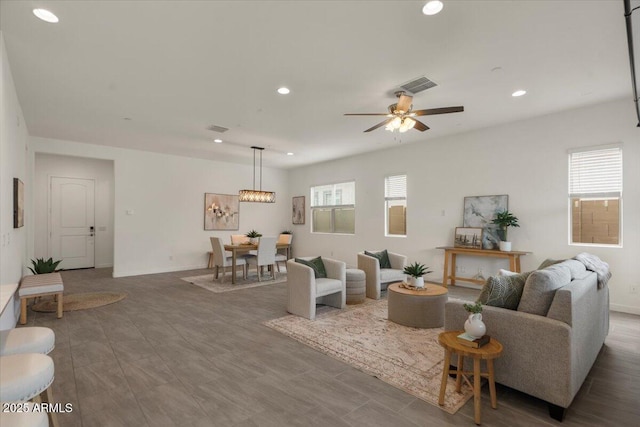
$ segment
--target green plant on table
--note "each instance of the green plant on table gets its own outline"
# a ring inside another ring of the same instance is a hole
[[[252,230],[245,234],[246,237],[253,238],[257,238],[262,237],[262,234],[261,234],[255,230]]]
[[[429,267],[425,267],[424,265],[417,262],[413,262],[415,263],[405,266],[403,273],[416,278],[422,277],[424,275],[433,272],[428,270]]]
[[[473,304],[463,304],[464,309],[470,313],[474,313],[474,314],[482,312],[483,308],[482,304],[478,301]]]
[[[291,235],[293,234],[291,230],[285,230],[280,233],[280,234]]]
[[[499,226],[499,236],[502,241],[507,241],[507,227],[521,227],[518,223],[518,218],[512,213],[507,210],[497,213],[495,218],[491,222]]]
[[[53,261],[51,257],[47,260],[44,260],[44,258],[38,258],[35,260],[30,260],[34,268],[28,267],[30,271],[34,274],[45,274],[55,272],[57,267],[61,262],[62,260]]]

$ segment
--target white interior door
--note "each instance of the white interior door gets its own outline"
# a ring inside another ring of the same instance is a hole
[[[94,267],[95,230],[94,225],[95,210],[94,203],[95,181],[90,179],[51,177],[50,186],[51,193],[50,218],[51,223],[50,232],[50,253],[54,260],[62,259],[59,268],[70,269]]]

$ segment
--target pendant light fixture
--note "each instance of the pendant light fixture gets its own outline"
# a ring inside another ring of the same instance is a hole
[[[265,191],[262,190],[262,155],[263,147],[251,146],[254,151],[253,156],[253,190],[241,190],[239,193],[239,202],[275,203],[275,192]],[[260,154],[260,190],[255,190],[256,175],[256,150],[258,150]]]

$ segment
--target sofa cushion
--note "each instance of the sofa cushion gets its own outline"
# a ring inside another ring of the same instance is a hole
[[[343,287],[343,284],[341,280],[326,278],[320,278],[316,280],[316,297],[328,295],[338,292],[342,291]]]
[[[386,268],[391,268],[391,265],[388,254],[388,252],[385,248],[385,250],[378,252],[374,252],[364,251],[365,255],[367,255],[375,258],[378,259],[379,263],[381,269]]]
[[[480,294],[478,301],[485,305],[499,307],[513,310],[517,309],[521,298],[526,281],[531,272],[524,273],[515,273],[507,275],[502,275],[489,277]]]
[[[326,278],[327,276],[326,270],[323,262],[320,256],[309,260],[299,258],[295,258],[295,262],[300,263],[309,267],[313,269],[315,278]]]
[[[393,269],[380,269],[380,283],[387,283],[397,281],[404,281],[406,277],[403,270]]]
[[[546,316],[554,297],[556,290],[570,283],[571,279],[571,273],[568,267],[558,264],[539,270],[533,271],[527,278],[519,305],[516,310],[539,315]]]

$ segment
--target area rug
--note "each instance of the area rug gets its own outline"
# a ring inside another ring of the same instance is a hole
[[[96,293],[65,294],[63,297],[63,311],[72,311],[81,310],[99,307],[115,303],[122,300],[127,297],[126,293],[99,292]],[[38,312],[57,312],[57,302],[51,299],[46,300],[42,300],[32,305],[31,310]]]
[[[363,305],[349,306],[343,310],[325,311],[313,321],[298,316],[290,315],[265,322],[264,324],[321,352],[327,354],[431,404],[438,406],[452,415],[473,395],[472,389],[464,382],[461,393],[455,393],[455,380],[449,378],[445,398],[445,406],[439,406],[438,401],[443,369],[444,351],[436,339],[443,328],[425,329],[413,328],[399,325],[387,320],[387,300],[367,300]]]
[[[258,281],[256,276],[250,276],[246,279],[239,277],[236,278],[236,283],[232,285],[230,275],[226,276],[223,283],[220,276],[218,280],[214,280],[214,274],[181,278],[180,279],[215,293],[219,293],[257,287],[286,282],[287,278],[286,273],[277,273],[275,280],[270,279],[269,275],[263,277],[261,282]]]

